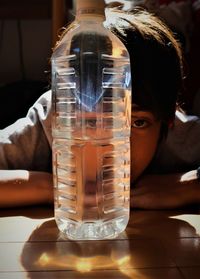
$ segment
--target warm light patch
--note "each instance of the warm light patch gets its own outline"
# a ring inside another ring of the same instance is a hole
[[[118,267],[119,266],[126,264],[130,261],[130,256],[128,255],[123,257],[122,258],[117,260]]]
[[[113,56],[116,57],[120,57],[122,54],[122,49],[120,48],[115,47],[114,49],[113,47]]]
[[[127,265],[130,260],[131,257],[128,255],[122,257],[115,260],[111,260],[110,256],[105,256],[99,255],[92,257],[80,257],[73,255],[64,255],[56,257],[55,254],[53,257],[53,254],[49,254],[45,252],[46,253],[43,253],[35,263],[35,265],[42,267],[53,266],[55,266],[55,268],[68,268],[79,271],[79,272],[84,273],[89,272],[96,269],[107,269],[118,268],[122,269]]]
[[[85,259],[79,259],[81,260],[77,261],[76,266],[76,270],[82,273],[89,272],[92,270],[92,265],[90,261]]]
[[[49,257],[48,257],[47,253],[43,253],[39,259],[39,261],[37,262],[39,262],[41,266],[45,266],[48,265],[49,261]]]

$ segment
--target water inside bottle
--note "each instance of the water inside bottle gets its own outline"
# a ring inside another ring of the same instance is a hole
[[[66,234],[73,239],[94,239],[111,238],[123,231],[127,224],[129,217],[129,187],[130,169],[129,146],[129,138],[107,141],[95,141],[57,140],[54,144],[54,150],[56,153],[56,157],[54,160],[54,165],[57,174],[54,178],[56,187],[55,192],[55,199],[56,203],[55,214],[60,229]]]

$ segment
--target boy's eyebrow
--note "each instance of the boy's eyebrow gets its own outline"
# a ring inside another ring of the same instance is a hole
[[[145,109],[140,106],[136,104],[132,104],[132,110],[133,114],[135,111],[137,113],[138,112],[151,113],[155,120],[159,120],[152,111],[151,111],[147,109]]]

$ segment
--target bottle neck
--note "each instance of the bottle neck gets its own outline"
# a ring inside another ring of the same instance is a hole
[[[76,19],[79,20],[89,20],[94,19],[97,21],[103,21],[105,18],[105,4],[104,0],[76,0]]]

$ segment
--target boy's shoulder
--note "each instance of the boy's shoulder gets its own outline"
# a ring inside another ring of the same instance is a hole
[[[37,100],[35,104],[38,103],[45,105],[51,105],[52,96],[52,92],[53,91],[49,90],[47,91],[40,96]]]

